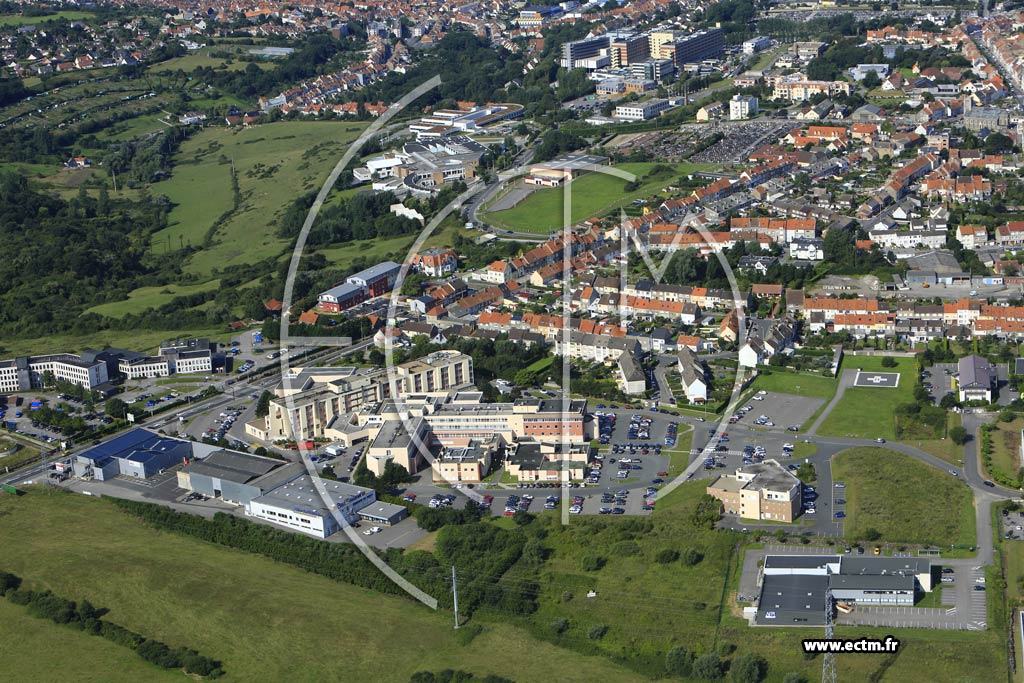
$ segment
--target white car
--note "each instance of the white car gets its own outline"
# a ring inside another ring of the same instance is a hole
[[[368,529],[364,531],[363,530],[363,535],[368,536],[370,536],[374,534],[374,532],[372,529]]]

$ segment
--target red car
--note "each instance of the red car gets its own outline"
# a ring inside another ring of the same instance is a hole
[[[656,474],[660,477],[665,477],[669,476],[669,473],[666,471],[661,471],[663,472],[659,472]]]

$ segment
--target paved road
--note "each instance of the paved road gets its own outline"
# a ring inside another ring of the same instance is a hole
[[[853,386],[856,376],[856,370],[843,370],[841,374],[838,387],[835,394],[832,399],[813,424],[806,432],[810,435],[817,434],[817,430],[839,402],[848,387]]]

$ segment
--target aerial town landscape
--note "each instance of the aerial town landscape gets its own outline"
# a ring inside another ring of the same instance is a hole
[[[537,681],[1024,682],[1024,4],[1010,1],[692,0],[293,3],[174,0],[3,1],[0,14],[0,484],[0,660],[11,681],[304,680],[517,683]]]

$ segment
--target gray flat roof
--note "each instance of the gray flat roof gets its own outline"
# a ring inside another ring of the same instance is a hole
[[[828,564],[835,564],[839,562],[841,556],[835,555],[766,555],[763,568],[768,569],[790,568],[795,569],[814,569],[822,567]]]
[[[256,498],[254,502],[290,509],[312,515],[327,517],[332,513],[324,504],[314,485],[312,477],[308,474],[302,474]],[[346,483],[323,479],[319,479],[324,485],[330,498],[336,503],[342,503],[372,490]]]
[[[830,586],[832,590],[848,590],[852,591],[865,590],[909,591],[913,592],[915,588],[915,579],[913,575],[898,575],[894,574],[886,575],[853,575],[841,574],[830,576]]]
[[[760,624],[780,626],[791,625],[795,622],[807,625],[816,625],[825,623],[825,595],[828,587],[829,579],[825,576],[791,575],[766,575],[763,579],[762,589],[755,621]]]
[[[285,464],[285,462],[251,454],[225,450],[217,450],[204,459],[190,462],[183,470],[190,473],[197,473],[237,483],[247,483]]]

